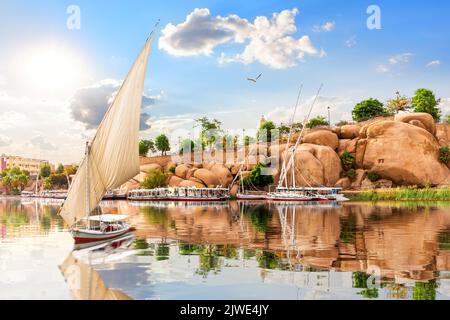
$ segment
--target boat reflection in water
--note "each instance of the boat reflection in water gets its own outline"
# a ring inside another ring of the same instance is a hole
[[[134,240],[134,236],[130,233],[112,241],[104,242],[93,242],[86,244],[75,245],[75,249],[59,267],[68,285],[73,298],[77,300],[132,300],[132,298],[118,289],[108,288],[101,276],[99,272],[94,269],[95,265],[107,262],[109,263],[122,258],[124,253],[129,252],[129,248]]]

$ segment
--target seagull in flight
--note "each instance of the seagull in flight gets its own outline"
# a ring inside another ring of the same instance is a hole
[[[251,78],[247,78],[248,81],[252,81],[252,82],[256,83],[258,80],[262,75],[262,73],[258,75],[255,79]]]

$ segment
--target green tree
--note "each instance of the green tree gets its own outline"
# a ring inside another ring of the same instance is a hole
[[[447,115],[444,121],[445,123],[450,124],[450,115]]]
[[[49,164],[47,163],[43,164],[42,164],[40,168],[40,175],[42,178],[46,178],[50,176],[51,172],[51,168]]]
[[[207,146],[212,147],[216,143],[217,137],[221,135],[222,131],[221,127],[222,123],[216,119],[210,119],[206,117],[202,117],[204,118],[195,119],[196,125],[201,128],[200,137],[201,145],[203,149]]]
[[[1,180],[3,185],[8,193],[14,191],[16,192],[21,191],[25,188],[29,181],[29,176],[27,172],[28,171],[24,171],[17,167],[15,167],[8,169],[4,170],[1,174]]]
[[[388,111],[384,108],[383,103],[375,99],[371,98],[358,103],[353,109],[352,114],[353,120],[358,122],[363,121],[379,116],[384,116],[388,114]]]
[[[311,129],[316,127],[325,126],[329,126],[329,124],[327,120],[322,116],[317,116],[317,117],[310,119],[306,125],[307,128]]]
[[[147,174],[143,182],[140,184],[142,188],[147,189],[153,189],[167,186],[167,182],[168,176],[163,172],[159,170],[150,170]]]
[[[162,135],[157,136],[155,140],[155,144],[157,149],[162,152],[161,153],[162,155],[166,155],[167,151],[170,151],[170,145],[168,137],[164,134],[160,134]]]
[[[47,177],[43,179],[43,187],[45,190],[49,190],[52,189],[52,179],[49,177]]]
[[[260,127],[257,133],[257,140],[263,142],[271,142],[277,138],[278,138],[278,134],[274,132],[271,131],[276,129],[276,128],[275,124],[271,121],[265,121]]]
[[[415,95],[412,99],[412,107],[415,112],[421,112],[428,113],[433,116],[436,121],[439,121],[441,114],[440,110],[438,106],[440,102],[440,99],[436,100],[434,93],[430,90],[423,88],[416,90]]]
[[[65,170],[64,171],[64,167],[63,164],[59,164],[56,171],[57,174],[63,174]]]
[[[243,182],[245,186],[265,187],[273,183],[274,181],[273,176],[271,175],[262,175],[260,170],[267,167],[263,164],[259,162],[246,178],[244,178]]]
[[[154,144],[153,140],[140,140],[139,145],[139,155],[143,157],[147,156],[148,152],[150,151],[154,152],[156,151],[155,146],[155,142]]]
[[[280,134],[282,135],[289,134],[290,130],[290,127],[285,125],[282,122],[281,124],[278,128]]]

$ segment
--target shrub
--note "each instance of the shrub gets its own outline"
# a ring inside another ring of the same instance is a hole
[[[168,176],[164,173],[159,170],[150,170],[147,174],[145,180],[141,183],[141,187],[147,189],[151,189],[168,186],[167,185],[167,180]]]
[[[371,98],[358,103],[353,109],[352,114],[353,120],[358,122],[363,121],[379,116],[383,116],[388,115],[388,111],[384,107],[383,103],[375,99]]]
[[[271,175],[262,175],[261,173],[261,169],[266,167],[263,163],[258,163],[252,171],[251,171],[249,176],[245,178],[243,182],[245,186],[265,187],[273,183],[274,181],[273,176]]]
[[[174,165],[170,167],[169,166],[168,171],[170,173],[175,174],[176,166]]]
[[[447,115],[447,116],[444,121],[445,123],[450,124],[450,115]]]
[[[317,116],[317,117],[310,119],[308,123],[306,125],[307,128],[311,129],[316,127],[325,126],[329,126],[329,124],[327,120],[323,117],[321,116]]]
[[[348,177],[350,180],[354,180],[356,178],[357,174],[355,169],[350,169],[346,171],[343,174],[344,177]]]
[[[368,178],[371,182],[375,182],[381,179],[381,176],[378,174],[374,172],[369,172],[368,174]]]
[[[345,151],[341,156],[341,162],[344,170],[347,171],[353,168],[355,163],[355,157],[347,151]]]
[[[447,147],[441,147],[439,151],[439,157],[440,161],[446,164],[450,162],[450,147],[446,146]]]

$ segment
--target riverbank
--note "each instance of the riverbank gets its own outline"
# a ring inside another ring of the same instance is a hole
[[[373,190],[351,191],[344,192],[345,196],[352,201],[450,201],[450,187],[446,188],[422,188],[404,187],[402,188],[379,189]]]

